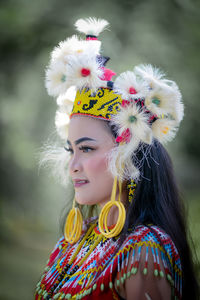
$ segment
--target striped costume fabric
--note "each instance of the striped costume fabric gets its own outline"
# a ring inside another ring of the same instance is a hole
[[[120,246],[120,242],[119,238],[108,239],[102,236],[98,244],[87,257],[87,253],[99,238],[100,234],[97,223],[94,219],[85,222],[82,235],[79,241],[73,245],[67,243],[63,237],[59,240],[51,254],[43,275],[37,285],[35,300],[50,299],[103,299],[121,299],[117,292],[117,287],[125,282],[126,279],[135,275],[140,267],[141,252],[145,250],[145,262],[143,258],[142,266],[144,277],[148,272],[148,261],[151,251],[153,259],[153,276],[158,277],[166,277],[171,286],[172,295],[172,299],[181,299],[182,287],[182,276],[180,258],[177,249],[169,236],[156,226],[150,226],[138,225],[127,237]],[[78,246],[83,240],[86,233],[93,224],[93,229],[87,237],[71,265],[69,263]],[[77,267],[80,261],[84,261],[81,265]]]

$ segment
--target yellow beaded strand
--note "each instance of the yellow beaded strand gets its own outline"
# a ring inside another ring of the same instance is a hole
[[[72,256],[69,262],[69,264],[72,264],[74,260],[79,252],[81,248],[92,231],[97,224],[96,223],[92,225],[91,225],[87,232],[84,236],[82,240],[79,244],[76,250]]]
[[[91,233],[94,228],[97,224],[96,223],[92,225],[91,225],[87,232],[80,243],[79,244],[76,250],[72,256],[69,262],[69,265],[73,265],[72,264],[77,256],[77,255],[84,244],[88,237]],[[85,256],[83,257],[77,265],[79,267],[84,263],[92,252],[97,246],[99,244],[103,237],[103,235],[99,235],[97,239],[92,246]],[[67,299],[76,298],[78,294],[72,296],[71,294],[68,294],[64,297],[68,296]],[[57,294],[59,298],[57,299],[64,299],[62,298],[64,294],[63,293],[60,297],[59,293]],[[84,290],[86,291],[86,289],[85,289],[81,291],[79,295],[82,295]],[[66,274],[66,276],[69,276],[69,274]],[[56,296],[55,294],[54,298]]]

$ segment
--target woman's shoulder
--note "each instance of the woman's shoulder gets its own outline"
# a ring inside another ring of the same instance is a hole
[[[181,270],[180,256],[174,242],[170,236],[170,235],[166,233],[163,229],[157,226],[153,225],[138,225],[132,230],[130,230],[123,243],[123,248],[126,249],[130,249],[139,248],[143,246],[156,250],[157,249],[163,253],[168,258],[171,265],[175,266],[175,265]]]
[[[160,245],[161,247],[169,244],[172,248],[177,251],[175,245],[175,244],[169,235],[161,228],[155,225],[138,225],[133,229],[129,229],[128,234],[127,234],[125,239],[124,244],[140,245],[145,244],[151,246],[156,246]]]
[[[180,257],[177,249],[171,237],[164,230],[157,226],[153,225],[138,225],[132,230],[130,230],[124,241],[120,250],[124,257],[128,257],[127,267],[127,271],[128,277],[135,274],[140,273],[144,275],[148,274],[152,274],[154,278],[166,278],[171,285],[174,289],[177,296],[179,297],[181,293],[181,285],[182,271]]]

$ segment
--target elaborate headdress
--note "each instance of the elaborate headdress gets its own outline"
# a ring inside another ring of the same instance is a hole
[[[49,94],[57,98],[58,109],[56,113],[55,124],[60,137],[65,140],[67,139],[67,128],[71,116],[78,114],[100,119],[107,120],[115,127],[117,133],[116,144],[112,151],[109,161],[109,166],[112,173],[116,179],[114,186],[117,187],[117,181],[130,180],[138,181],[140,172],[139,166],[133,164],[133,158],[136,154],[141,143],[151,144],[154,138],[163,143],[171,140],[175,135],[183,116],[183,105],[181,101],[181,94],[177,85],[174,81],[167,80],[164,74],[159,69],[149,65],[141,65],[137,66],[131,71],[127,71],[119,75],[113,83],[112,76],[117,75],[111,70],[106,68],[105,66],[109,58],[101,55],[101,42],[96,38],[108,25],[108,21],[92,18],[84,19],[80,19],[75,24],[77,30],[85,34],[87,39],[83,40],[75,35],[60,43],[53,51],[51,56],[51,60],[46,72],[46,86]],[[113,192],[112,196],[113,202],[115,197]]]

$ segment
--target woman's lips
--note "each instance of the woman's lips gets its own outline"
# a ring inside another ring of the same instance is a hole
[[[74,187],[77,187],[75,188],[80,187],[90,182],[87,180],[83,180],[79,179],[81,180],[74,180]]]

